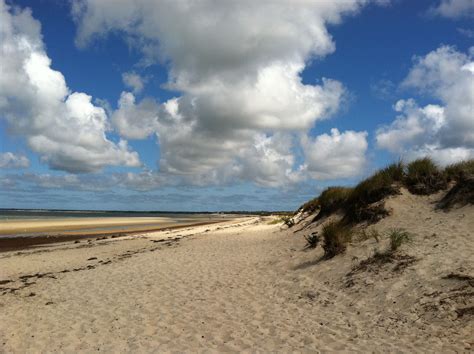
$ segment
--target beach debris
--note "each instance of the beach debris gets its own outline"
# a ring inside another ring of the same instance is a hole
[[[309,235],[305,235],[304,237],[307,242],[306,249],[312,248],[316,248],[318,245],[320,241],[320,237],[318,233],[319,232],[313,232]]]

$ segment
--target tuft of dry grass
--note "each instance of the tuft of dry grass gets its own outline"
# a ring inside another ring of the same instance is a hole
[[[389,214],[382,205],[370,205],[383,200],[388,196],[398,194],[400,189],[399,185],[402,181],[404,176],[404,166],[402,162],[398,162],[390,165],[384,169],[380,170],[368,178],[359,183],[352,191],[348,197],[345,206],[346,211],[345,220],[351,222],[358,222],[367,221],[371,223],[376,222]]]
[[[394,264],[392,271],[395,272],[400,272],[418,260],[414,257],[409,255],[399,254],[397,251],[402,244],[412,241],[412,235],[403,229],[393,229],[388,234],[390,241],[389,248],[384,251],[377,251],[370,257],[362,261],[351,270],[347,275],[350,278],[360,272],[369,272],[378,273],[383,266],[389,263]],[[349,284],[353,284],[353,282],[349,282]]]
[[[380,234],[377,230],[373,229],[372,229],[368,231],[366,229],[362,229],[358,235],[358,241],[365,241],[369,239],[373,238],[377,243],[380,242],[381,235]]]
[[[474,204],[474,175],[466,175],[460,178],[445,196],[437,203],[437,208],[448,210],[456,206],[460,207],[464,206],[468,204]]]
[[[345,225],[339,222],[332,222],[325,225],[322,230],[323,242],[324,240],[322,247],[324,251],[324,257],[327,259],[333,258],[335,256],[345,251],[347,243],[351,241],[352,233],[351,229]]]
[[[299,211],[310,214],[314,213],[319,207],[319,199],[320,198],[316,197],[305,203],[299,208],[298,208],[297,212]]]
[[[325,216],[327,216],[336,211],[344,207],[346,201],[348,197],[352,191],[352,188],[342,187],[329,187],[324,190],[318,198],[318,202],[320,209],[318,214],[315,219],[315,221],[320,219]]]
[[[444,174],[433,161],[432,159],[425,157],[427,158],[418,159],[408,164],[405,180],[405,184],[409,191],[414,194],[425,195],[431,194],[443,189],[447,188],[447,181]]]
[[[469,160],[463,161],[447,166],[444,170],[444,174],[448,182],[455,181],[460,181],[465,179],[470,176],[474,176],[474,158]]]

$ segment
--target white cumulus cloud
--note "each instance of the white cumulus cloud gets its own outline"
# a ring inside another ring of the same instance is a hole
[[[30,148],[41,156],[42,161],[46,162],[53,168],[73,172],[90,172],[97,171],[108,165],[140,166],[138,154],[130,150],[125,139],[115,143],[107,138],[106,133],[110,128],[106,113],[103,108],[96,106],[92,103],[92,97],[84,93],[70,91],[62,74],[51,68],[51,59],[47,56],[42,39],[40,23],[33,18],[30,9],[22,10],[10,7],[0,0],[0,89],[0,118],[4,118],[13,133],[24,136]]]
[[[10,152],[3,152],[5,153],[0,153],[0,168],[11,168],[15,169],[20,168],[25,168],[29,167],[30,163],[29,159],[25,156],[24,155],[20,155]]]
[[[180,93],[179,96],[161,104],[150,98],[137,102],[133,93],[122,93],[118,109],[113,116],[114,125],[124,137],[139,139],[156,133],[160,147],[160,170],[165,173],[193,177],[193,181],[225,181],[231,178],[251,179],[260,184],[275,185],[300,179],[302,171],[294,155],[300,144],[294,136],[307,132],[318,121],[330,118],[343,104],[346,91],[340,82],[327,78],[312,78],[303,83],[301,75],[309,61],[323,57],[335,51],[335,44],[326,26],[340,23],[345,15],[356,14],[369,0],[291,2],[287,1],[166,1],[138,0],[133,2],[122,0],[78,0],[73,2],[73,15],[78,25],[77,44],[82,46],[117,31],[143,54],[142,65],[159,61],[169,68],[167,87]],[[324,158],[339,158],[334,153]],[[372,1],[384,5],[388,1]],[[337,176],[349,174],[341,172]]]
[[[403,86],[416,89],[420,93],[430,96],[439,103],[426,105],[421,108],[414,99],[400,100],[395,104],[394,108],[399,114],[389,126],[382,127],[377,131],[376,140],[379,147],[384,148],[410,159],[424,155],[429,155],[439,162],[445,164],[474,157],[474,63],[471,55],[462,53],[450,46],[443,46],[422,57],[415,58],[415,63],[404,81]]]
[[[140,93],[143,89],[147,80],[138,74],[132,71],[133,72],[127,72],[122,74],[122,79],[124,83],[128,88],[132,89],[134,93]]]
[[[160,108],[158,104],[153,99],[147,98],[136,104],[136,99],[132,92],[122,92],[118,104],[118,109],[113,112],[112,117],[112,122],[118,131],[123,137],[131,139],[144,139],[157,131],[158,125],[158,116]]]
[[[302,145],[306,159],[306,164],[305,168],[307,172],[313,178],[322,180],[326,179],[345,178],[357,176],[362,172],[366,162],[365,154],[368,147],[367,138],[367,132],[346,131],[341,134],[337,128],[332,128],[330,134],[323,134],[313,138],[303,136],[302,141]]]
[[[437,5],[429,9],[430,14],[444,17],[454,19],[464,17],[474,17],[474,0],[440,0]]]

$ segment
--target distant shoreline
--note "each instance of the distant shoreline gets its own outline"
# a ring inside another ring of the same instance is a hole
[[[181,215],[237,215],[241,216],[250,215],[258,215],[262,216],[293,213],[293,211],[267,211],[263,210],[251,211],[240,210],[230,211],[144,211],[122,210],[85,210],[63,209],[40,209],[34,208],[30,209],[24,208],[0,208],[0,220],[8,216],[58,216],[85,217],[141,217]]]
[[[88,231],[87,229],[80,232],[76,232],[72,233],[67,231],[59,232],[52,234],[33,236],[21,236],[12,235],[2,237],[0,234],[0,253],[2,252],[27,249],[32,247],[56,243],[69,242],[80,240],[84,240],[96,238],[113,238],[136,235],[141,233],[168,230],[215,224],[231,220],[231,218],[222,218],[222,219],[197,222],[181,223],[182,224],[170,223],[165,223],[161,226],[149,227],[138,226],[127,230],[114,230]]]

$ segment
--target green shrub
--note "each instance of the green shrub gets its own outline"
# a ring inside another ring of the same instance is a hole
[[[447,187],[446,177],[438,168],[434,162],[429,158],[423,158],[411,162],[407,167],[407,172],[405,180],[405,184],[410,192],[414,194],[426,195],[434,193]]]
[[[338,254],[343,253],[346,248],[346,244],[351,241],[352,233],[349,227],[339,222],[332,222],[327,224],[323,227],[322,234],[324,242],[322,246],[324,251],[324,255],[326,259],[332,258]]]
[[[391,230],[389,235],[390,239],[390,252],[394,252],[404,243],[411,241],[411,235],[406,231],[402,229],[394,229],[392,230]]]
[[[448,181],[458,181],[463,179],[469,176],[474,176],[474,159],[463,161],[447,166],[444,171],[444,174]]]
[[[384,169],[380,170],[370,177],[362,181],[355,187],[347,198],[346,207],[346,220],[350,222],[359,222],[364,221],[375,222],[389,214],[383,206],[376,206],[368,207],[372,204],[383,200],[385,197],[399,193],[399,182],[403,181],[404,173],[404,168],[403,163],[399,162],[390,165]]]
[[[346,201],[352,190],[352,188],[342,187],[329,187],[324,190],[318,198],[318,202],[320,207],[320,211],[314,220],[317,220],[334,212],[344,207]]]

